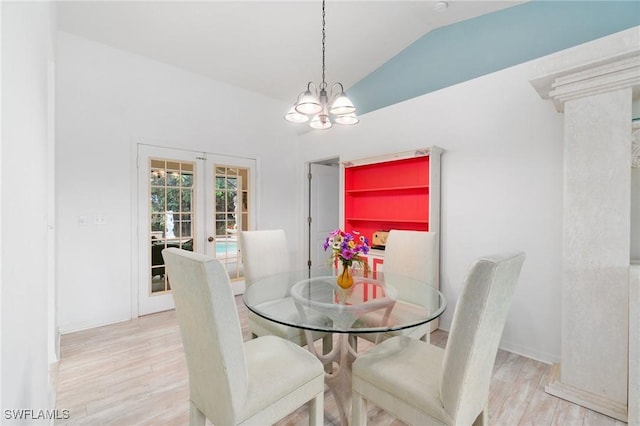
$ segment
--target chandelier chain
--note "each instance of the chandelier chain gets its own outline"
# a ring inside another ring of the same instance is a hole
[[[326,37],[325,24],[326,24],[325,17],[325,0],[323,0],[322,5],[322,80],[320,88],[325,89],[327,85],[325,81],[325,41]]]

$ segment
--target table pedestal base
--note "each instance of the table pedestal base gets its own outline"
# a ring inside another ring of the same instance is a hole
[[[325,382],[334,396],[339,412],[341,423],[343,425],[349,425],[351,410],[352,388],[351,389],[352,377],[352,365],[356,357],[356,353],[350,342],[350,338],[357,338],[346,333],[339,333],[337,345],[334,345],[330,352],[326,354],[319,354],[315,348],[310,331],[305,330],[305,334],[308,344],[309,349],[322,363],[325,367]]]

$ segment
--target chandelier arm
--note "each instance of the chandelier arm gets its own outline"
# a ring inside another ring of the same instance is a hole
[[[310,81],[309,80],[307,87],[307,91],[311,92],[311,88],[313,87],[313,93],[317,96],[318,91],[318,87],[314,82]]]
[[[329,99],[332,101],[336,99],[339,95],[344,93],[344,87],[342,83],[341,82],[337,82],[332,85],[332,86],[329,93]],[[340,87],[340,91],[338,92],[333,92],[337,85],[338,86]]]

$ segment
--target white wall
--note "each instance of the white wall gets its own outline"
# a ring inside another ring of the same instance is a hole
[[[49,281],[47,277],[48,268],[47,215],[51,194],[47,192],[48,144],[51,140],[48,127],[51,111],[48,107],[48,77],[54,52],[55,14],[52,2],[2,2],[2,76],[1,186],[1,282],[1,400],[3,424],[12,424],[14,419],[7,419],[5,410],[23,409],[42,410],[50,408],[48,374],[49,363],[48,350],[49,337],[48,314]]]
[[[527,63],[364,115],[358,127],[336,128],[322,134],[316,133],[303,136],[300,142],[306,148],[301,154],[301,162],[338,155],[344,160],[404,151],[434,145],[442,147],[442,249],[441,288],[449,304],[440,326],[448,330],[466,270],[477,257],[509,249],[525,250],[527,256],[504,333],[502,347],[549,363],[560,359],[560,325],[563,119],[550,102],[542,100],[529,82],[535,75],[535,63]]]
[[[297,238],[297,211],[288,207],[298,186],[296,173],[297,143],[295,134],[282,118],[287,105],[154,61],[62,32],[58,35],[56,120],[58,221],[59,325],[62,333],[128,319],[131,315],[132,270],[136,267],[131,246],[136,224],[132,220],[132,192],[135,187],[132,177],[132,144],[141,141],[175,147],[258,159],[259,228],[282,228],[293,238]],[[99,214],[106,216],[107,225],[79,226],[78,219],[81,214],[90,217]]]

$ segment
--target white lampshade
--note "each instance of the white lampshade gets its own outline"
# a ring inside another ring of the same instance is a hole
[[[315,129],[322,130],[332,127],[332,124],[327,114],[317,114],[311,121],[309,125],[313,128]]]
[[[319,113],[322,109],[321,103],[315,95],[308,89],[301,97],[295,106],[296,111],[302,114],[311,115]]]
[[[294,123],[304,123],[308,121],[309,117],[296,111],[295,106],[294,104],[285,115],[284,118],[288,121]]]
[[[346,114],[340,115],[335,118],[335,122],[342,125],[353,125],[357,124],[360,120],[356,117],[355,113],[349,113],[351,114]]]
[[[349,99],[344,92],[341,92],[336,98],[330,108],[330,112],[335,115],[342,115],[347,114],[354,113],[356,109],[352,102]]]

